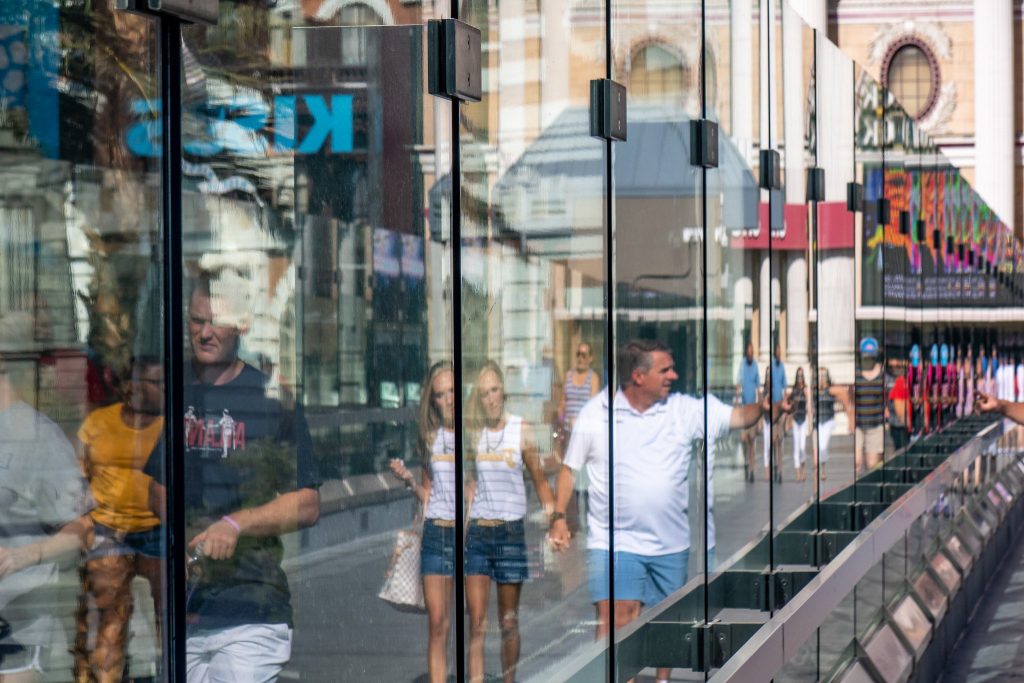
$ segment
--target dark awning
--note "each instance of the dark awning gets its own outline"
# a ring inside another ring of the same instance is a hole
[[[566,236],[600,228],[600,203],[604,195],[604,143],[590,137],[588,111],[576,106],[563,111],[504,173],[492,190],[490,201],[499,228],[535,238]],[[689,119],[677,111],[659,107],[632,107],[627,141],[614,143],[616,198],[699,198],[700,169],[690,164]],[[720,211],[713,207],[708,216],[718,216],[721,225],[732,231],[757,229],[759,189],[753,175],[729,137],[720,137],[720,166],[708,172],[708,192],[711,197],[722,197]],[[446,175],[430,191],[432,222],[445,216],[452,180]]]

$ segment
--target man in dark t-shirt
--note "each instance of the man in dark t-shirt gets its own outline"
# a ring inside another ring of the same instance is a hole
[[[223,680],[275,680],[291,654],[292,614],[288,584],[281,566],[283,552],[280,534],[314,524],[319,516],[319,480],[314,466],[311,440],[300,406],[288,407],[267,394],[267,377],[238,358],[239,339],[247,328],[245,317],[233,314],[232,294],[213,276],[200,278],[190,297],[188,328],[193,360],[185,369],[185,442],[183,453],[186,478],[178,494],[184,496],[190,566],[186,615],[188,626],[186,657],[189,683]],[[159,452],[145,468],[154,479],[151,499],[154,508],[164,510],[163,467]]]

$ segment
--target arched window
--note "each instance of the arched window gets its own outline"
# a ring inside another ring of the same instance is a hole
[[[913,118],[919,119],[928,113],[935,101],[938,89],[938,72],[936,62],[925,46],[916,41],[905,41],[892,49],[883,71],[884,85],[890,90],[906,113]]]
[[[686,90],[688,76],[687,69],[677,56],[664,47],[654,44],[641,47],[632,58],[630,72],[630,94],[639,99],[650,101],[680,103]]]
[[[368,53],[368,31],[354,29],[360,27],[382,25],[386,23],[372,7],[364,3],[355,3],[341,4],[346,0],[340,0],[332,7],[325,3],[328,12],[318,13],[317,18],[324,25],[335,27],[343,27],[348,30],[312,31],[306,36],[307,48],[307,64],[331,67],[361,67],[366,65]]]
[[[378,26],[384,23],[380,16],[368,5],[360,3],[345,5],[338,14],[338,24],[342,26],[351,27]],[[347,40],[342,43],[341,62],[344,66],[361,66],[366,64],[367,56],[367,47],[366,42],[367,36],[365,31],[349,31],[346,35],[359,35],[358,40]]]

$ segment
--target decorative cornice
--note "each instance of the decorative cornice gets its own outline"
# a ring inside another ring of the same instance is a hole
[[[874,64],[882,62],[892,45],[898,41],[910,37],[917,37],[942,59],[947,60],[951,59],[951,53],[952,41],[938,23],[930,21],[918,21],[909,19],[904,21],[896,22],[880,26],[871,42],[867,63]]]
[[[941,85],[931,107],[924,116],[917,120],[918,127],[930,136],[943,132],[951,119],[957,103],[957,90],[954,82],[948,82]]]

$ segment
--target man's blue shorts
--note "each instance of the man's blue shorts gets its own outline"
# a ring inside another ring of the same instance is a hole
[[[665,555],[646,556],[622,551],[616,553],[615,574],[615,601],[628,600],[640,601],[646,606],[652,606],[683,586],[687,578],[689,549]],[[608,573],[609,566],[607,550],[592,549],[587,551],[588,573],[588,586],[593,602],[608,600],[610,596]]]

